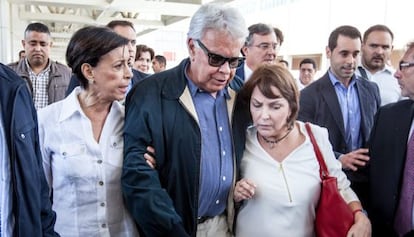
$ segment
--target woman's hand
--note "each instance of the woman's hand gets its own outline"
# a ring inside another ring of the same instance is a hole
[[[239,202],[246,199],[250,199],[254,196],[255,192],[256,186],[251,180],[246,179],[242,179],[236,183],[236,186],[234,190],[234,200],[235,202]]]
[[[371,224],[368,218],[362,211],[359,211],[355,213],[354,219],[354,223],[348,232],[347,237],[371,237],[372,232],[371,225]]]
[[[147,147],[147,151],[144,155],[144,159],[145,158],[147,164],[153,169],[157,168],[156,167],[155,152],[155,151],[153,147],[149,146]]]

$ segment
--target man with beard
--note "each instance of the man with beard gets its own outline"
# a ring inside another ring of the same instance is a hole
[[[33,98],[35,107],[37,109],[43,108],[47,105],[60,100],[64,98],[69,82],[72,73],[71,72],[70,68],[56,61],[52,61],[49,57],[49,55],[52,44],[50,32],[47,26],[41,23],[32,23],[27,26],[22,43],[26,53],[26,59],[7,65],[10,67],[21,77],[26,81]]]
[[[402,99],[401,90],[396,80],[393,75],[395,71],[391,66],[387,65],[394,46],[392,45],[394,36],[391,30],[386,25],[375,25],[370,27],[365,31],[361,48],[361,65],[355,73],[360,76],[376,83],[379,87],[381,99],[381,105],[392,103]]]
[[[365,172],[367,163],[370,158],[368,155],[367,142],[373,123],[374,116],[380,105],[380,99],[378,86],[374,83],[356,76],[355,71],[357,67],[357,61],[361,48],[361,33],[354,27],[345,25],[337,28],[331,33],[326,51],[327,56],[330,61],[330,68],[326,74],[301,91],[298,119],[306,122],[310,122],[327,128],[329,132],[329,139],[332,145],[336,158],[340,161],[345,172],[351,182],[351,187],[356,193],[362,202],[363,206],[367,206],[367,193],[368,189],[367,176]]]

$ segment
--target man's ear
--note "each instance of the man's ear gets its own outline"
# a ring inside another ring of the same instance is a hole
[[[190,38],[187,41],[187,45],[190,57],[191,59],[195,54],[195,48],[194,39]]]
[[[248,50],[249,50],[247,46],[243,46],[241,50],[243,55],[246,56],[248,54]]]
[[[325,49],[327,58],[330,59],[331,55],[331,49],[330,51],[329,46],[325,46],[327,47]]]

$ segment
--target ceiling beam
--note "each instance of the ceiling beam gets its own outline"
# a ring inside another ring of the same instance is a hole
[[[37,13],[19,12],[19,18],[23,20],[32,21],[41,21],[52,22],[71,23],[79,24],[96,25],[100,25],[105,24],[113,20],[119,20],[119,18],[107,17],[101,17],[98,21],[89,16],[72,15],[64,14],[41,13]],[[131,22],[135,25],[143,25],[149,28],[159,28],[165,26],[162,21],[150,20],[128,19],[127,20]]]

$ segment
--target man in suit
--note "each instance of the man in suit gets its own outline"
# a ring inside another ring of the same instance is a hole
[[[130,57],[131,63],[131,67],[135,60],[136,48],[136,35],[134,27],[132,23],[128,21],[122,20],[113,20],[107,24],[107,27],[111,29],[120,35],[128,39],[129,40],[128,49]],[[132,69],[133,76],[131,80],[130,84],[128,88],[128,92],[132,87],[132,86],[143,79],[149,75],[134,69]],[[80,85],[79,81],[74,74],[71,78],[70,83],[66,92],[66,96],[72,92],[74,88]]]
[[[412,204],[413,191],[403,192],[403,186],[409,179],[414,180],[414,173],[406,173],[406,169],[414,162],[407,155],[409,140],[413,132],[414,104],[414,40],[408,44],[407,50],[403,56],[398,70],[394,74],[401,88],[401,95],[409,98],[408,100],[404,100],[381,107],[376,115],[370,138],[369,150],[371,159],[369,165],[369,181],[370,185],[369,192],[369,201],[368,213],[372,222],[373,236],[385,236],[389,237],[398,236],[414,236],[412,215],[413,211]],[[411,206],[403,206],[402,198],[406,193],[411,199]],[[405,223],[405,228],[399,225]],[[405,214],[403,210],[408,210]]]
[[[329,138],[336,156],[342,164],[344,170],[351,182],[351,186],[357,194],[364,206],[366,204],[367,188],[367,178],[364,169],[369,158],[368,151],[365,147],[372,127],[374,116],[380,105],[380,101],[379,90],[376,84],[355,76],[355,70],[357,66],[357,61],[361,48],[361,34],[355,27],[349,26],[340,26],[333,31],[330,35],[328,45],[326,49],[327,56],[330,60],[330,67],[328,71],[324,76],[301,91],[300,101],[299,120],[310,122],[327,128],[329,132]]]
[[[245,61],[236,71],[237,76],[244,81],[247,81],[250,76],[255,69],[260,65],[264,63],[272,64],[276,63],[277,52],[281,44],[281,39],[277,37],[276,32],[279,32],[280,35],[282,31],[276,31],[276,29],[271,26],[262,23],[258,23],[248,27],[249,34],[241,50],[243,55],[245,56]]]

